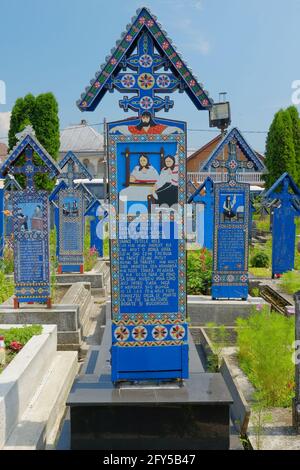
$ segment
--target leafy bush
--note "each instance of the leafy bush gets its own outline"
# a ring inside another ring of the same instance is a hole
[[[10,274],[14,272],[14,253],[11,244],[6,244],[4,250],[4,254],[3,259],[1,264],[2,264],[1,268],[5,274]]]
[[[90,227],[88,223],[86,223],[85,235],[84,240],[84,271],[88,271],[92,270],[96,263],[98,258],[98,253],[96,249],[94,248],[90,248]]]
[[[190,295],[204,295],[209,294],[211,288],[212,276],[212,254],[208,249],[203,248],[200,250],[188,251],[187,258],[187,293]]]
[[[268,216],[267,218],[261,219],[255,219],[256,227],[258,230],[267,232],[270,231],[270,219]]]
[[[285,317],[276,313],[270,313],[265,309],[261,309],[263,311],[254,313],[248,319],[237,319],[237,344],[239,348],[238,354],[240,366],[247,375],[254,386],[256,390],[255,398],[265,407],[290,407],[292,399],[294,395],[294,365],[292,361],[292,344],[294,340],[294,317]]]
[[[296,292],[300,290],[300,273],[296,271],[288,271],[282,275],[280,285],[285,292],[289,294],[293,294]]]
[[[260,251],[253,255],[251,259],[251,265],[252,267],[261,268],[265,268],[269,267],[270,261],[268,254],[262,251]]]
[[[42,333],[42,325],[32,325],[28,326],[25,326],[18,328],[0,329],[0,335],[5,337],[4,338],[6,350],[6,364],[7,366],[11,361],[22,348],[34,335],[38,335]],[[6,365],[0,366],[0,373],[2,372]]]
[[[7,279],[3,271],[0,271],[0,304],[6,301],[7,299],[13,295],[14,289],[14,284],[12,280]]]
[[[25,326],[25,325],[21,328],[0,329],[0,336],[4,336],[5,344],[6,347],[9,347],[12,342],[16,342],[20,343],[24,346],[34,335],[40,335],[42,332],[42,325],[35,325]]]

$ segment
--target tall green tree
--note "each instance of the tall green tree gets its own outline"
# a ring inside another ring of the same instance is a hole
[[[298,185],[300,185],[300,122],[299,113],[296,107],[294,106],[290,106],[286,111],[290,114],[292,121],[292,125],[293,139],[295,151],[296,163],[296,177],[295,179]]]
[[[60,140],[58,108],[58,103],[52,93],[45,93],[34,97],[31,93],[22,98],[18,98],[12,110],[9,133],[9,146],[10,150],[16,145],[17,141],[16,134],[22,131],[29,123],[33,128],[39,141],[52,157],[57,160],[59,154]],[[50,181],[47,175],[36,175],[36,184],[38,188],[51,191],[53,187],[54,183]],[[18,176],[19,183],[24,187],[25,179]],[[34,159],[38,160],[37,155]]]
[[[270,187],[286,170],[293,178],[297,179],[296,170],[296,159],[295,148],[293,138],[293,128],[292,119],[290,113],[281,109],[275,115],[267,136],[266,149],[266,158],[265,162],[269,173],[266,176],[266,186]]]

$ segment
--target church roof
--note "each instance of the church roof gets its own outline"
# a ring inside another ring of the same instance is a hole
[[[77,125],[73,125],[68,127],[61,131],[60,140],[60,152],[67,152],[70,150],[74,152],[102,152],[104,148],[104,141],[103,136],[90,126],[83,120],[82,123]]]

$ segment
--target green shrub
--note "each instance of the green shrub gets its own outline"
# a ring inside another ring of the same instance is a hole
[[[6,366],[11,362],[18,352],[18,350],[10,348],[11,343],[14,342],[20,343],[21,347],[25,345],[34,335],[38,335],[42,333],[42,325],[29,325],[31,326],[26,326],[19,328],[0,329],[0,335],[4,336],[5,345],[6,349],[6,365],[0,365],[0,374]]]
[[[237,319],[237,343],[239,350],[238,354],[240,366],[247,375],[254,386],[256,390],[255,399],[265,407],[290,407],[292,399],[294,395],[294,365],[292,361],[292,344],[294,340],[294,317],[285,317],[276,313],[270,313],[265,309],[261,309],[263,311],[254,313],[248,319]]]
[[[268,254],[262,251],[260,251],[253,255],[251,259],[251,265],[252,267],[261,268],[265,268],[269,267],[270,261]]]
[[[187,293],[190,295],[204,295],[209,294],[211,288],[212,276],[212,252],[204,248],[200,250],[188,251],[187,258]]]
[[[0,304],[4,302],[10,297],[13,295],[14,291],[14,285],[13,281],[9,280],[5,275],[3,271],[0,271]]]
[[[95,265],[97,261],[98,257],[98,253],[96,249],[94,248],[90,248],[90,224],[86,223],[85,233],[84,240],[84,271],[91,271]]]
[[[299,290],[300,290],[300,273],[296,271],[288,271],[282,275],[280,285],[283,290],[287,293],[289,294],[293,294]]]
[[[4,254],[2,264],[3,270],[5,274],[12,274],[14,271],[14,254],[12,246],[9,244],[7,244],[4,249]]]
[[[256,226],[257,229],[261,231],[270,231],[270,219],[268,216],[267,218],[261,219],[257,219],[255,220]]]
[[[43,329],[41,325],[35,325],[25,326],[25,325],[21,328],[0,329],[0,335],[4,336],[5,344],[6,347],[8,347],[12,341],[16,341],[20,343],[24,346],[34,335],[39,335],[42,333],[42,329]]]

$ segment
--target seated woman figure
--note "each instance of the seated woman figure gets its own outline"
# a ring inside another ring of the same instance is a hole
[[[141,154],[139,158],[139,165],[135,166],[130,176],[130,183],[151,183],[155,184],[159,177],[157,170],[150,164],[148,156],[144,154]]]
[[[164,166],[161,171],[159,178],[153,189],[153,194],[154,198],[158,200],[158,204],[161,205],[165,204],[170,207],[178,203],[178,165],[174,156],[167,155],[164,160]]]

